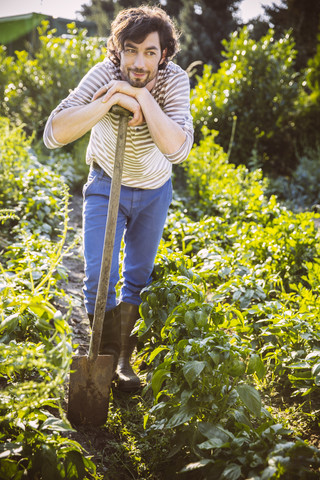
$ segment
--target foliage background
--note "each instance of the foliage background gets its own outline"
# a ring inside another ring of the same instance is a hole
[[[214,35],[209,48],[205,41],[201,42],[207,52],[219,52],[219,58],[207,60],[199,49],[187,61],[203,61],[203,69],[188,63],[192,92],[192,113],[194,117],[196,130],[196,144],[202,137],[201,130],[203,125],[218,131],[216,141],[226,150],[232,151],[232,161],[236,164],[243,164],[251,169],[260,168],[271,178],[270,191],[289,201],[297,197],[297,191],[310,205],[318,203],[316,169],[319,145],[319,40],[310,19],[310,34],[306,40],[309,46],[304,48],[294,26],[286,31],[281,23],[257,38],[256,25],[237,29],[224,18],[221,22],[230,33],[230,37],[217,36],[215,28],[209,31]],[[77,31],[71,23],[66,37],[56,37],[54,31],[48,31],[48,25],[44,23],[39,30],[39,48],[35,51],[22,51],[13,56],[7,56],[5,46],[1,47],[0,89],[2,93],[0,105],[0,114],[7,117],[17,125],[25,125],[26,133],[35,135],[34,147],[40,159],[47,163],[56,163],[59,172],[67,171],[67,177],[74,177],[72,188],[79,188],[86,176],[87,170],[84,160],[88,136],[64,147],[58,163],[56,153],[50,155],[43,147],[41,138],[45,122],[53,108],[74,88],[87,70],[105,55],[105,39],[88,37],[85,31]],[[198,24],[211,15],[211,10],[216,13],[214,4],[201,13],[178,20],[177,5],[168,2],[167,9],[177,20],[184,32],[181,42],[183,58],[187,58],[183,51],[193,52],[187,38],[195,39],[195,35],[189,35],[187,28],[205,32]],[[126,5],[103,2],[103,8],[111,7],[100,16],[106,26],[115,10]],[[220,10],[229,15],[236,9],[236,1]],[[289,1],[286,11],[286,25],[291,22],[292,7]],[[193,2],[183,2],[182,17],[187,9],[194,8]],[[90,19],[93,11],[84,7],[83,13]],[[297,59],[303,57],[304,66],[300,69]],[[310,14],[307,10],[304,15],[305,23]],[[311,36],[314,41],[314,48],[310,48]],[[97,14],[99,4],[92,7]],[[193,47],[199,47],[197,40]],[[316,8],[313,15],[318,15]]]

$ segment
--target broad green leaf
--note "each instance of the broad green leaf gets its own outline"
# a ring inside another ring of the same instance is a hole
[[[264,469],[261,476],[260,475],[261,480],[271,480],[277,472],[277,468],[268,466],[268,467]]]
[[[43,478],[50,480],[56,480],[59,474],[58,471],[58,460],[57,453],[58,453],[54,447],[43,444],[41,450],[41,470]]]
[[[236,387],[237,391],[241,400],[244,404],[254,415],[259,416],[260,416],[261,412],[261,398],[259,393],[253,386],[245,384],[241,384]]]
[[[232,299],[234,301],[236,301],[243,295],[243,291],[239,289],[240,290],[236,290],[233,294]]]
[[[241,474],[241,468],[239,465],[235,464],[230,464],[224,469],[223,473],[222,478],[225,478],[227,480],[237,480],[240,478]]]
[[[195,413],[195,409],[191,409],[186,406],[181,406],[178,411],[178,412],[173,415],[168,422],[166,426],[168,428],[174,428],[187,422],[193,417]]]
[[[59,418],[54,417],[50,417],[46,419],[42,425],[40,430],[49,430],[57,432],[60,431],[74,431],[70,426],[61,419]]]
[[[0,454],[0,459],[6,458],[6,457],[19,455],[22,451],[23,450],[23,446],[21,444],[17,443],[10,442],[6,442],[2,444],[1,443]]]
[[[201,434],[209,439],[214,438],[220,438],[223,442],[224,443],[230,440],[230,439],[234,439],[234,435],[220,426],[211,424],[211,423],[202,422],[198,424],[198,429]]]
[[[206,450],[214,448],[220,448],[228,442],[224,442],[222,439],[215,437],[217,438],[211,438],[208,440],[198,445],[197,444],[198,448]]]
[[[316,357],[320,358],[320,350],[315,350],[311,352],[306,356],[306,360],[310,360],[308,359]]]
[[[237,422],[242,423],[242,424],[247,426],[250,428],[252,428],[252,425],[250,421],[243,411],[239,410],[235,410],[233,414]]]
[[[85,476],[84,457],[80,454],[80,452],[74,450],[69,452],[68,453],[65,460],[66,466],[66,478],[72,480],[81,480],[85,478]]]
[[[19,469],[19,463],[15,460],[6,459],[2,459],[0,463],[0,478],[9,479],[13,478],[19,480],[24,476],[24,472],[23,469]]]
[[[200,374],[203,370],[207,364],[203,361],[191,361],[193,362],[188,362],[184,365],[183,369],[183,373],[190,387],[192,387],[192,385],[194,381]]]
[[[156,370],[152,377],[151,384],[154,396],[156,398],[161,389],[163,383],[165,379],[170,377],[170,373],[168,370],[164,369],[158,369],[160,370]]]
[[[242,326],[244,327],[245,323],[244,322],[244,318],[241,312],[237,309],[232,309],[232,311],[240,321]],[[235,325],[239,324],[237,323],[239,322],[235,322]]]
[[[287,368],[288,368],[296,370],[302,369],[306,369],[310,368],[310,364],[307,362],[303,361],[298,363],[288,365]]]
[[[181,471],[181,473],[193,471],[198,469],[202,468],[211,463],[211,464],[214,463],[212,460],[208,459],[201,459],[201,460],[197,462],[191,463],[185,466]]]
[[[315,364],[312,368],[312,375],[317,376],[319,374],[320,370],[320,363]]]
[[[158,347],[154,350],[152,352],[149,359],[149,362],[152,363],[152,362],[158,354],[162,352],[163,351],[167,351],[170,349],[167,347],[159,346],[161,347]]]
[[[7,317],[4,321],[0,323],[0,330],[4,330],[6,328],[10,330],[12,330],[16,328],[18,324],[19,319],[19,315],[18,312]]]
[[[259,359],[256,366],[256,374],[260,381],[266,374],[266,369],[263,361],[260,357]]]

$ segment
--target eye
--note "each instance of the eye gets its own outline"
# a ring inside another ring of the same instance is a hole
[[[147,56],[152,56],[156,55],[156,52],[152,51],[148,51],[147,54]]]
[[[128,48],[130,47],[124,49],[124,53],[128,55],[132,55],[136,54],[136,50],[132,48]]]

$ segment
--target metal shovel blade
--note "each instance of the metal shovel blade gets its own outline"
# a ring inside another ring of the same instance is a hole
[[[114,360],[112,355],[99,355],[95,361],[91,361],[87,356],[73,356],[71,368],[69,386],[68,411],[67,415],[71,424],[76,425],[90,425],[97,426],[102,425],[107,421],[110,389],[113,373],[113,364]]]

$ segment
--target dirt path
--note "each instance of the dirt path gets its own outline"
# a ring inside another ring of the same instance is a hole
[[[71,300],[72,306],[72,311],[69,323],[72,328],[74,336],[74,344],[78,345],[74,354],[87,355],[89,343],[89,325],[84,305],[82,289],[83,285],[84,270],[84,266],[81,240],[71,251],[69,255],[64,257],[63,264],[67,272],[68,278],[66,281],[61,281],[59,285]],[[68,236],[68,244],[72,241],[75,235],[79,235],[81,239],[82,223],[82,194],[74,194],[70,200],[69,225],[70,232]],[[62,299],[59,302],[59,308],[66,314],[68,307],[67,302]]]
[[[82,245],[81,240],[72,250],[69,255],[64,257],[63,264],[67,272],[68,278],[66,281],[61,281],[59,285],[71,300],[72,310],[69,322],[73,332],[73,344],[77,345],[74,354],[83,355],[88,355],[90,333],[88,321],[84,306],[82,288],[83,284],[84,268]],[[88,426],[78,427],[74,432],[68,434],[68,437],[78,442],[85,450],[85,454],[90,456],[97,469],[97,474],[103,478],[109,478],[106,476],[108,469],[108,456],[101,453],[108,449],[107,445],[116,439],[109,433],[106,427],[101,428]],[[75,235],[79,235],[81,239],[82,223],[82,194],[74,194],[70,200],[69,225],[70,232],[68,235],[67,244],[70,245]],[[63,298],[58,300],[57,308],[67,315],[69,305]],[[67,397],[68,393],[66,388],[66,397],[64,401],[66,408]],[[121,476],[117,478],[128,478]]]

